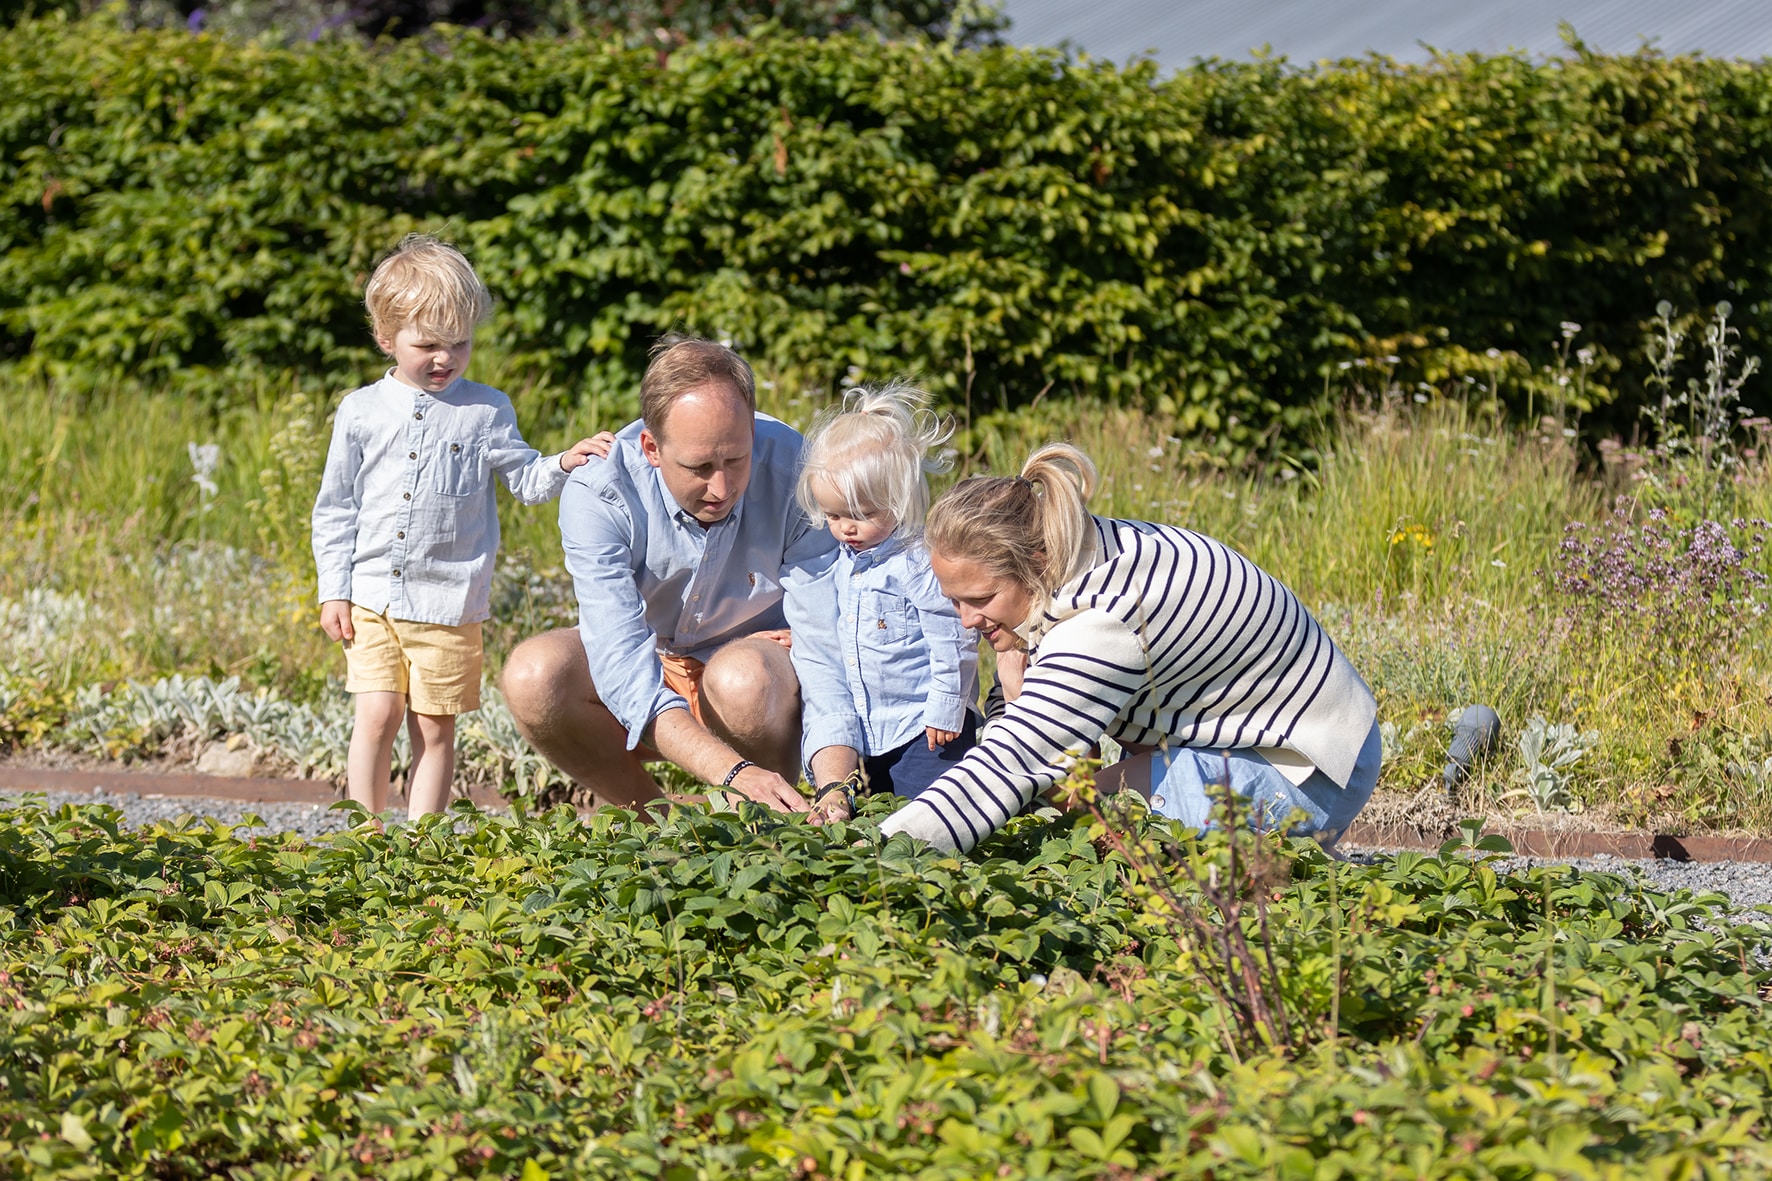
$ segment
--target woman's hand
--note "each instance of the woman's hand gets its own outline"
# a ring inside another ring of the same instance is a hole
[[[998,682],[1002,687],[1005,702],[1012,702],[1019,696],[1028,664],[1028,653],[1024,648],[997,653],[996,674]]]
[[[939,729],[935,727],[926,727],[926,736],[929,750],[934,751],[955,740],[958,736],[958,732],[954,731]]]

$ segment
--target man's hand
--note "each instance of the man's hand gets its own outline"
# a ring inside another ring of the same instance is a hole
[[[602,459],[607,458],[615,440],[614,433],[607,431],[603,431],[590,438],[582,439],[572,447],[560,455],[559,464],[564,471],[570,472],[586,463],[593,456]]]
[[[785,648],[791,649],[792,645],[791,631],[787,629],[773,629],[751,633],[750,638],[762,639],[776,643]]]
[[[1017,649],[1007,652],[997,653],[996,674],[998,683],[1002,686],[1005,703],[1014,701],[1020,694],[1025,673],[1028,666],[1028,654],[1025,649]]]
[[[742,770],[725,790],[736,791],[752,801],[780,812],[802,812],[808,810],[810,803],[781,776],[760,766],[753,765]]]
[[[955,740],[958,736],[958,732],[940,729],[933,727],[926,727],[926,734],[929,750],[933,751]]]
[[[324,601],[321,607],[321,627],[333,642],[349,642],[354,640],[354,628],[351,621],[351,600],[340,599]]]

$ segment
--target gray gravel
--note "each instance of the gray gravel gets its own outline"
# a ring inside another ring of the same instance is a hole
[[[1638,860],[1607,856],[1562,861],[1534,858],[1514,858],[1505,863],[1511,868],[1566,864],[1586,870],[1623,874],[1635,867],[1654,883],[1665,888],[1683,888],[1698,894],[1715,892],[1728,896],[1738,909],[1772,905],[1772,864],[1752,862],[1685,862],[1662,859]],[[1765,919],[1772,920],[1772,915],[1763,915]]]
[[[199,815],[237,823],[247,811],[258,814],[269,828],[312,837],[348,829],[351,814],[317,805],[286,803],[258,803],[191,797],[149,798],[128,793],[107,793],[100,787],[86,793],[49,792],[32,794],[54,808],[66,804],[105,803],[121,810],[130,826],[172,821],[183,815]],[[1562,861],[1517,857],[1504,862],[1510,869],[1562,863],[1587,870],[1626,874],[1635,869],[1662,888],[1685,888],[1696,893],[1717,892],[1729,897],[1738,909],[1772,905],[1772,864],[1743,862],[1681,862],[1669,860],[1637,860],[1603,856]],[[1346,849],[1347,854],[1362,860],[1385,854],[1379,851]],[[0,793],[0,807],[10,806],[26,797]],[[384,815],[391,820],[404,819],[404,811],[395,809]]]
[[[351,826],[352,812],[330,810],[329,806],[284,802],[257,803],[234,800],[177,796],[148,797],[124,792],[107,793],[102,787],[85,792],[0,793],[0,807],[14,806],[28,799],[39,799],[52,809],[68,804],[107,804],[123,812],[127,825],[136,826],[175,821],[182,816],[200,816],[237,824],[247,812],[254,813],[265,821],[266,830],[242,829],[242,836],[256,831],[277,830],[312,837],[343,831]],[[383,815],[388,819],[404,820],[404,810],[391,810]]]
[[[1684,862],[1666,859],[1630,859],[1607,855],[1566,859],[1518,857],[1504,859],[1499,865],[1513,872],[1539,866],[1565,865],[1584,870],[1628,876],[1639,871],[1649,883],[1664,889],[1687,889],[1695,894],[1721,893],[1739,910],[1772,905],[1772,864],[1755,862]],[[1339,850],[1351,859],[1366,862],[1390,855],[1387,851],[1343,845]],[[1772,922],[1772,915],[1760,914],[1759,920]]]

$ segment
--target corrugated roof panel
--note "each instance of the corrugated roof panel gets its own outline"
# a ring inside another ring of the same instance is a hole
[[[1027,45],[1056,45],[1066,41],[1096,57],[1119,61],[1148,52],[1166,66],[1181,66],[1206,56],[1245,61],[1261,45],[1298,63],[1382,53],[1410,63],[1428,61],[1431,51],[1501,53],[1515,48],[1536,56],[1565,54],[1558,23],[1566,20],[1585,43],[1600,53],[1631,53],[1647,41],[1667,54],[1701,52],[1711,56],[1758,59],[1772,55],[1772,2],[1761,0],[1438,0],[1092,0],[1005,0],[1010,41]]]

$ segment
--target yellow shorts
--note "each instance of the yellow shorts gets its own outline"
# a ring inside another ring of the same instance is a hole
[[[450,716],[479,709],[483,665],[482,626],[479,622],[452,626],[391,619],[353,604],[350,612],[355,638],[344,645],[347,664],[346,690],[351,693],[392,692],[406,695],[411,711],[423,715]]]

